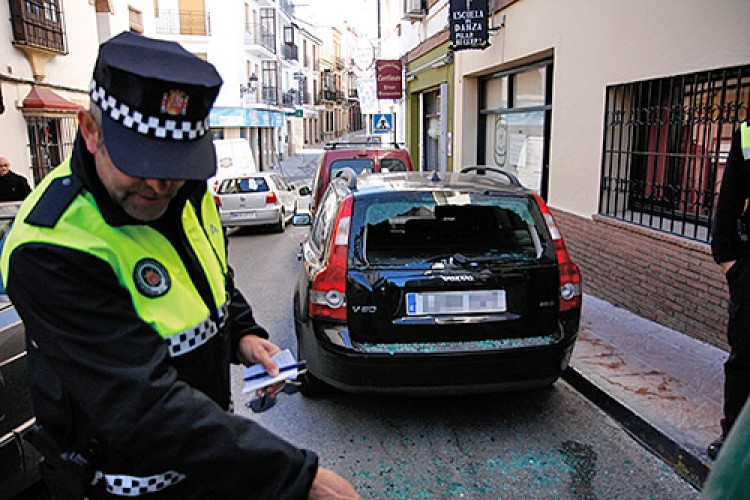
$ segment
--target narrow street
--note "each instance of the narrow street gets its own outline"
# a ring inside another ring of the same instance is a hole
[[[678,476],[671,468],[640,445],[615,421],[562,380],[552,387],[537,391],[457,397],[390,397],[335,393],[323,399],[307,399],[300,395],[280,395],[277,405],[266,413],[254,414],[245,405],[251,396],[241,393],[241,370],[237,366],[233,373],[233,390],[236,411],[257,421],[297,445],[318,451],[322,462],[348,478],[365,498],[429,498],[444,497],[489,498],[698,498],[698,492]],[[277,345],[295,350],[292,314],[292,289],[298,270],[296,251],[306,229],[290,226],[280,235],[258,230],[235,232],[230,238],[230,262],[236,270],[238,284],[253,305],[257,320],[268,329]]]

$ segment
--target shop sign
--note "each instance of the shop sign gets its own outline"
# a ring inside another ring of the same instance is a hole
[[[400,60],[376,60],[376,73],[377,99],[402,99],[402,64]]]
[[[484,49],[489,46],[488,25],[488,0],[450,0],[449,18],[450,34],[452,44],[451,48],[455,51],[469,49]]]

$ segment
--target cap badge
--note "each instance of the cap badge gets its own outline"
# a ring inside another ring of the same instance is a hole
[[[134,271],[134,280],[137,288],[143,295],[153,298],[165,295],[170,288],[171,282],[169,275],[165,267],[157,261],[149,258],[145,258],[136,263]]]
[[[171,115],[186,115],[189,98],[188,94],[180,90],[171,90],[164,93],[161,102],[161,112]]]

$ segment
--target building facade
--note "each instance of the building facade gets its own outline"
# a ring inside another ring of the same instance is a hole
[[[514,172],[523,184],[539,192],[555,211],[575,261],[582,267],[585,291],[652,320],[724,348],[727,292],[724,278],[711,258],[709,243],[713,215],[732,131],[750,116],[750,34],[750,3],[742,0],[723,0],[711,3],[694,0],[637,1],[597,0],[572,0],[560,3],[538,0],[500,0],[491,13],[489,47],[483,50],[465,50],[454,53],[454,131],[452,141],[454,165],[491,164]]]

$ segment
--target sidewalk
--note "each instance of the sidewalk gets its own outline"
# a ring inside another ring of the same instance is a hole
[[[727,352],[650,321],[590,295],[585,295],[581,326],[569,369],[564,376],[565,380],[616,418],[632,434],[650,448],[697,488],[703,484],[711,463],[705,452],[706,446],[720,434],[719,422],[722,416],[723,366]]]

